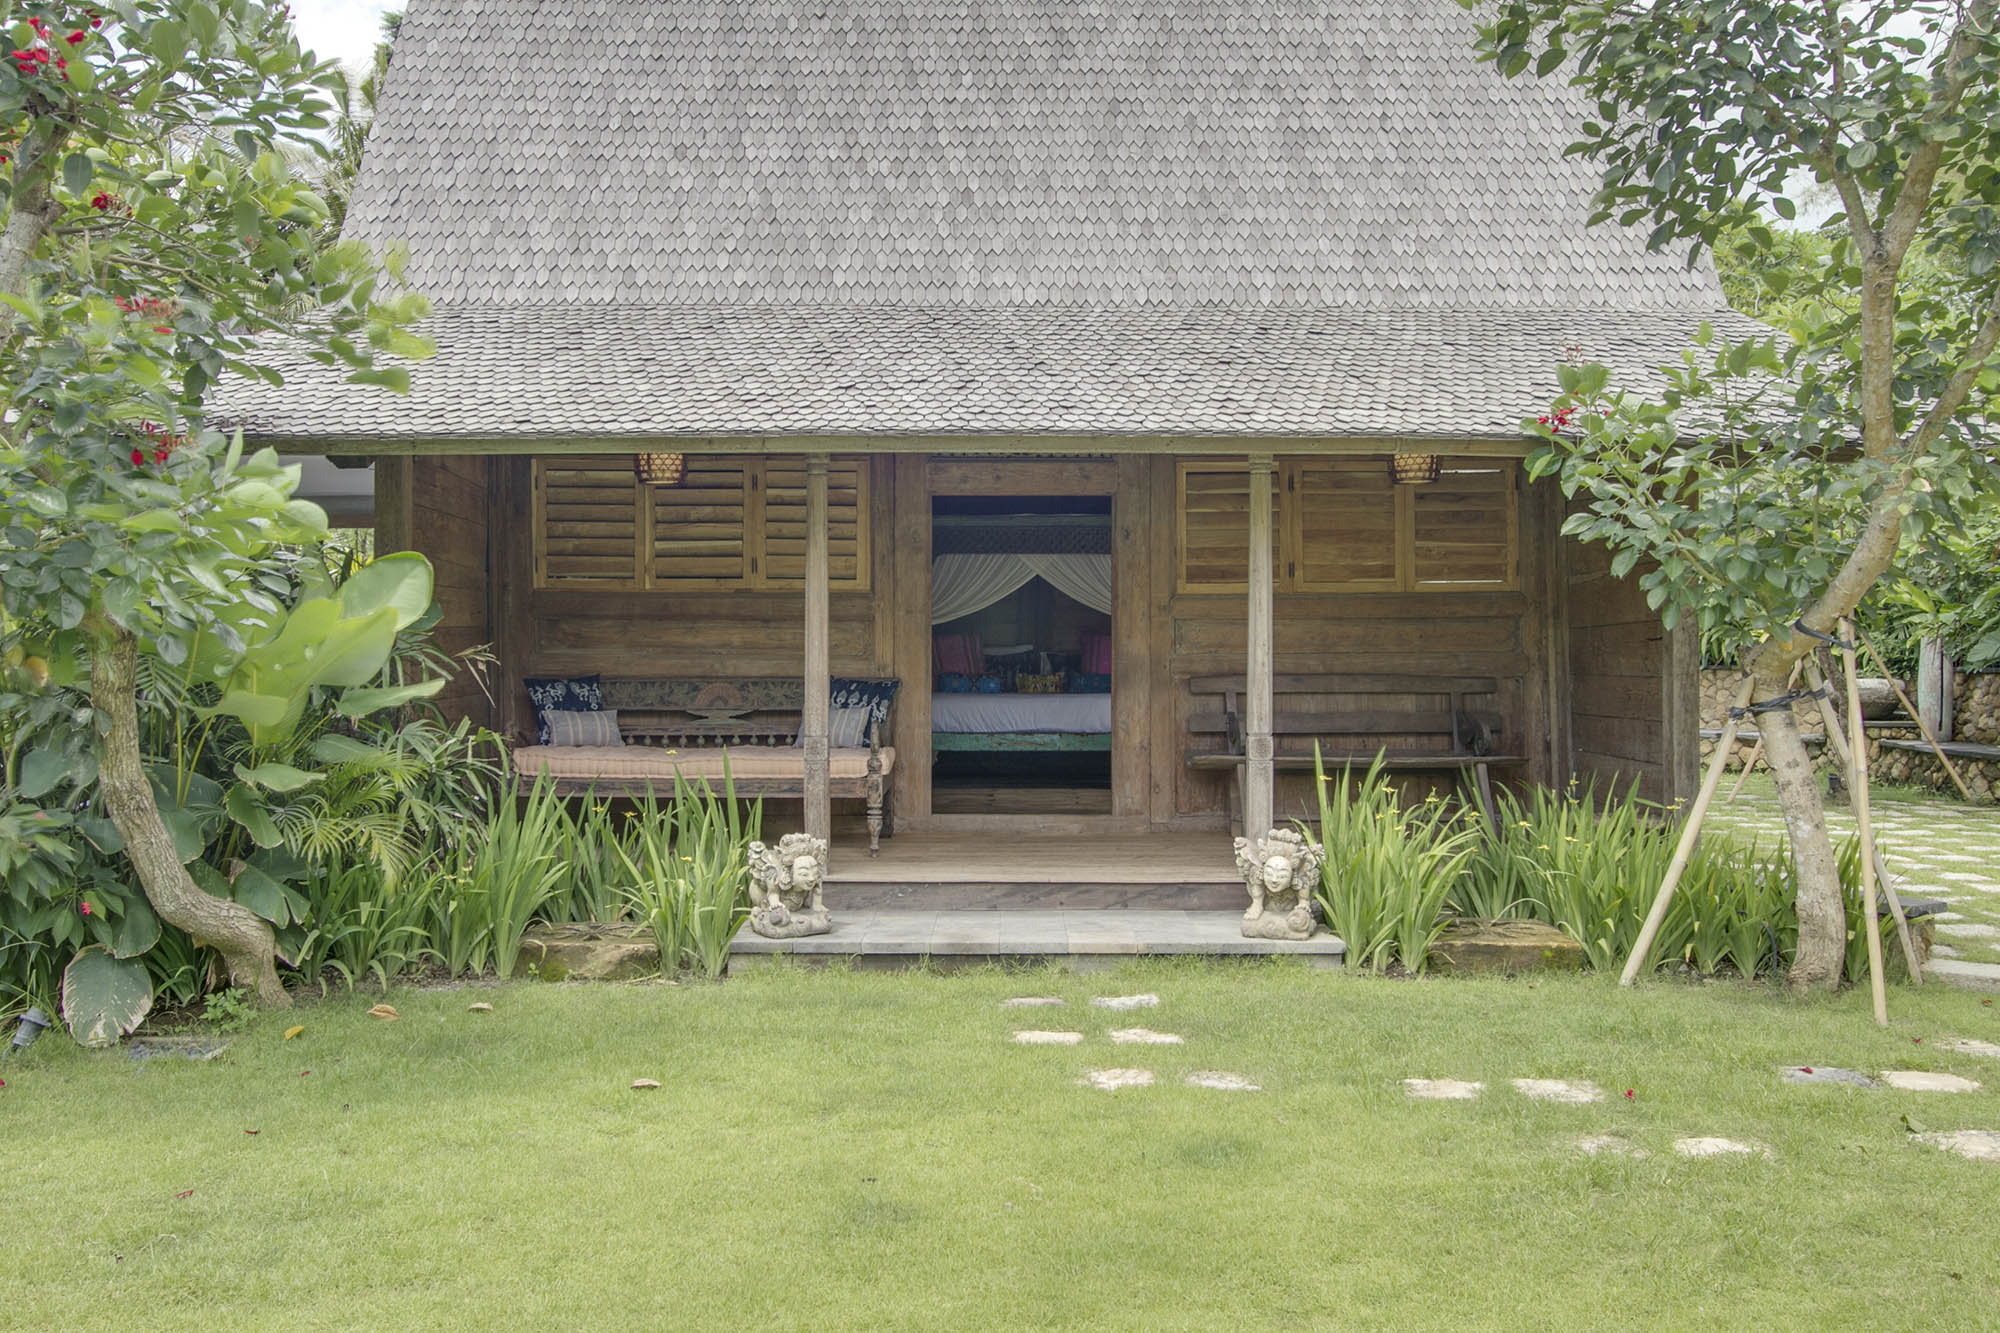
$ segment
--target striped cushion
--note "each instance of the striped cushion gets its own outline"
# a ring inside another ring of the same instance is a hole
[[[623,744],[618,725],[618,712],[614,710],[593,711],[550,709],[543,714],[549,733],[549,745],[563,747],[600,746],[617,746]]]
[[[831,749],[849,749],[866,747],[868,743],[868,728],[873,716],[873,708],[863,705],[850,707],[832,707],[829,712],[829,741]],[[802,731],[794,743],[795,747],[803,746]]]

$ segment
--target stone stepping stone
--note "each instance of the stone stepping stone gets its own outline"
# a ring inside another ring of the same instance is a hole
[[[1815,1065],[1811,1066],[1780,1066],[1779,1071],[1784,1081],[1790,1084],[1835,1084],[1866,1088],[1875,1088],[1875,1081],[1860,1072],[1841,1068]]]
[[[1512,1079],[1513,1086],[1522,1094],[1532,1100],[1574,1105],[1587,1104],[1602,1101],[1604,1094],[1596,1083],[1586,1080],[1538,1079]]]
[[[2000,939],[2000,926],[1960,920],[1941,924],[1937,928],[1939,932],[1957,938],[1988,939]]]
[[[1920,1133],[1914,1136],[1918,1141],[1961,1156],[1969,1160],[2000,1163],[2000,1132],[1988,1130],[1961,1130],[1957,1131]]]
[[[1146,993],[1126,996],[1105,996],[1093,997],[1091,1005],[1105,1009],[1119,1011],[1126,1011],[1159,1006],[1160,1000],[1157,994]]]
[[[1969,989],[1992,991],[2000,991],[2000,963],[1983,962],[1960,959],[1940,959],[1925,968],[1926,978]]]
[[[1404,1089],[1411,1098],[1430,1100],[1473,1100],[1483,1092],[1484,1083],[1444,1079],[1406,1078],[1403,1082]]]
[[[1081,1043],[1083,1036],[1082,1032],[1041,1030],[1018,1030],[1013,1033],[1013,1040],[1016,1044],[1031,1045],[1073,1045]]]
[[[1603,1133],[1584,1136],[1574,1141],[1574,1147],[1586,1155],[1593,1156],[1608,1155],[1627,1156],[1636,1160],[1648,1157],[1649,1153],[1645,1150],[1634,1146],[1622,1136],[1614,1133]]]
[[[1066,1002],[1059,996],[1024,996],[1008,998],[1002,1002],[1003,1007],[1016,1008],[1061,1006]]]
[[[1978,1082],[1952,1074],[1927,1071],[1893,1070],[1880,1073],[1881,1080],[1890,1087],[1898,1090],[1955,1093],[1980,1091],[1981,1086]]]
[[[1239,1074],[1223,1071],[1196,1071],[1187,1075],[1184,1081],[1187,1086],[1226,1091],[1237,1091],[1256,1092],[1262,1090],[1260,1086]]]
[[[2000,1059],[2000,1044],[1977,1039],[1952,1039],[1939,1044],[1945,1049],[1960,1053],[1971,1054]]]
[[[1145,1087],[1154,1085],[1154,1076],[1150,1070],[1130,1068],[1114,1068],[1089,1071],[1081,1082],[1085,1085],[1096,1089],[1109,1091],[1129,1087]]]
[[[1948,959],[1962,958],[1962,952],[1958,949],[1948,945],[1934,944],[1931,951],[1933,956]]]
[[[1137,1044],[1170,1045],[1182,1044],[1184,1040],[1180,1035],[1155,1031],[1141,1027],[1111,1030],[1109,1036],[1114,1044]]]
[[[1761,1145],[1717,1136],[1678,1138],[1673,1143],[1674,1152],[1686,1158],[1705,1158],[1735,1156],[1769,1156],[1768,1150]]]

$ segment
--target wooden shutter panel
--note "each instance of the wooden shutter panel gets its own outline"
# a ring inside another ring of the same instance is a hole
[[[1446,459],[1438,483],[1414,488],[1414,582],[1420,586],[1454,585],[1505,588],[1518,587],[1516,464],[1509,460]]]
[[[534,470],[535,504],[533,528],[538,586],[635,587],[639,582],[638,556],[639,494],[629,454],[536,459]]]
[[[751,505],[749,478],[754,463],[727,457],[689,456],[682,485],[671,487],[648,487],[651,499],[651,581],[653,586],[672,587],[741,583],[749,577]]]
[[[1176,590],[1188,593],[1244,592],[1247,588],[1249,533],[1249,475],[1246,461],[1182,462],[1177,467],[1176,540]],[[1283,572],[1279,523],[1273,524],[1274,573],[1281,584]],[[1273,518],[1282,512],[1282,479],[1273,475]]]
[[[766,584],[802,585],[804,580],[807,515],[806,496],[806,459],[802,457],[769,458],[763,465],[763,514],[760,576]],[[836,458],[828,462],[828,492],[829,584],[843,590],[859,590],[867,587],[867,463],[866,459]]]
[[[1393,590],[1398,587],[1397,538],[1399,497],[1384,462],[1377,458],[1314,458],[1289,460],[1285,465],[1285,503],[1288,512],[1286,569],[1290,587],[1301,592],[1365,591]]]

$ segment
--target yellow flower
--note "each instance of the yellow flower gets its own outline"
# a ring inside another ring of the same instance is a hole
[[[1547,844],[1538,844],[1538,850],[1551,850],[1550,846]]]

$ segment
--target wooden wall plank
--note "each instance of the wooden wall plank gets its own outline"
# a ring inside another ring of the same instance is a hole
[[[930,459],[927,469],[929,494],[942,496],[1015,495],[1083,496],[1112,494],[1121,475],[1118,463],[1108,460],[1028,460],[989,458]]]

